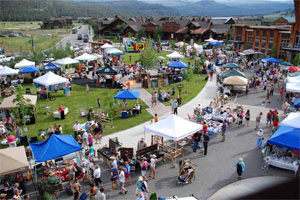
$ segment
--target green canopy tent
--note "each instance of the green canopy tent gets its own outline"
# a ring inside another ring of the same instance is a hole
[[[287,66],[292,66],[294,65],[288,62],[283,62],[281,63],[280,64],[280,65]]]
[[[246,78],[246,75],[244,73],[237,70],[229,70],[225,72],[222,74],[223,79],[224,78],[226,78],[232,76],[240,76]]]
[[[226,64],[222,67],[226,68],[235,69],[233,68],[238,68],[242,67],[234,63],[228,63]]]

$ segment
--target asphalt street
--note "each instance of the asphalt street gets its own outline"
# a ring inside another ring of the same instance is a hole
[[[60,45],[64,48],[66,47],[67,43],[70,43],[71,46],[78,44],[84,44],[84,46],[88,46],[90,44],[88,43],[84,43],[83,40],[78,40],[77,37],[79,33],[80,35],[81,33],[82,37],[86,34],[90,35],[89,36],[89,41],[92,41],[93,35],[92,29],[91,28],[89,32],[89,28],[88,25],[81,25],[81,27],[79,30],[79,26],[74,27],[77,28],[78,32],[75,34],[70,33],[70,34],[64,37],[61,41],[57,43],[57,46],[61,46]]]

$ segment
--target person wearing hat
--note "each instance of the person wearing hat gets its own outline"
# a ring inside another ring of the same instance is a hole
[[[137,150],[139,150],[147,147],[147,145],[144,141],[144,138],[141,138],[139,142],[138,141]]]
[[[6,198],[7,194],[5,193],[1,193],[0,196],[0,200],[6,200]]]
[[[155,179],[156,173],[156,163],[157,161],[156,156],[154,153],[152,156],[151,154],[150,165],[150,169],[149,176],[150,178],[152,174],[154,181],[156,178]]]
[[[244,171],[245,165],[243,161],[243,158],[239,158],[239,159],[235,165],[237,174],[238,174],[238,178],[241,178],[241,176]]]
[[[259,129],[259,130],[256,135],[257,135],[257,142],[256,146],[258,149],[262,148],[263,133],[263,129]]]
[[[19,183],[15,183],[13,189],[13,194],[17,196],[18,197],[21,195],[22,191],[23,190],[19,190]]]

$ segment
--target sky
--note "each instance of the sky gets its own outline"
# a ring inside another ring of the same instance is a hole
[[[215,1],[224,3],[231,2],[250,2],[253,0],[215,0]],[[293,2],[293,0],[265,0],[267,1],[271,1],[284,2]],[[259,0],[255,0],[253,1],[257,1]]]

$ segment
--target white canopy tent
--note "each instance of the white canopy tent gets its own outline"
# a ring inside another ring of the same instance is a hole
[[[242,86],[246,86],[248,82],[247,78],[246,78],[239,76],[231,76],[226,78],[225,78],[223,82],[223,85],[227,85]]]
[[[24,59],[19,62],[15,64],[14,68],[19,69],[21,69],[27,67],[32,67],[33,66],[34,67],[35,66],[35,62],[29,61],[25,59]]]
[[[286,126],[296,128],[300,128],[300,114],[298,111],[297,113],[295,112],[291,113],[280,123],[280,126]]]
[[[189,121],[172,114],[166,118],[159,121],[158,122],[144,127],[144,132],[149,133],[167,138],[176,141],[180,140],[195,133],[200,130],[202,130],[202,125]]]
[[[101,46],[102,49],[113,48],[113,45],[107,43]]]
[[[1,69],[0,70],[0,76],[17,75],[19,72],[19,70],[12,69],[6,66],[5,66]]]
[[[188,44],[182,41],[175,43],[176,48],[177,47],[181,47],[180,48],[184,46],[184,45],[188,45]]]
[[[219,41],[212,38],[210,38],[204,41],[207,42],[216,42]]]
[[[67,83],[70,81],[67,79],[57,75],[50,71],[51,72],[49,72],[44,75],[33,80],[34,83],[36,83],[46,86],[44,87],[48,87],[52,85],[55,85],[63,83]]]
[[[300,93],[300,82],[296,82],[294,83],[287,83],[286,86],[286,91],[297,93]]]
[[[69,57],[65,57],[67,58],[60,59],[55,61],[55,63],[62,65],[66,65],[79,63],[79,61],[71,58]]]
[[[197,45],[199,44],[194,43],[194,47],[197,51],[199,53],[203,53],[203,46],[201,45]]]
[[[115,48],[111,48],[107,49],[108,50],[104,53],[111,54],[120,54],[124,53],[120,50]]]
[[[286,82],[289,83],[295,83],[300,82],[300,74],[299,76],[291,77],[287,77]]]
[[[167,57],[173,59],[180,58],[184,58],[184,56],[175,51],[172,53],[167,55]]]
[[[82,55],[75,58],[73,59],[80,61],[88,61],[97,60],[97,57],[86,53],[82,54]]]

